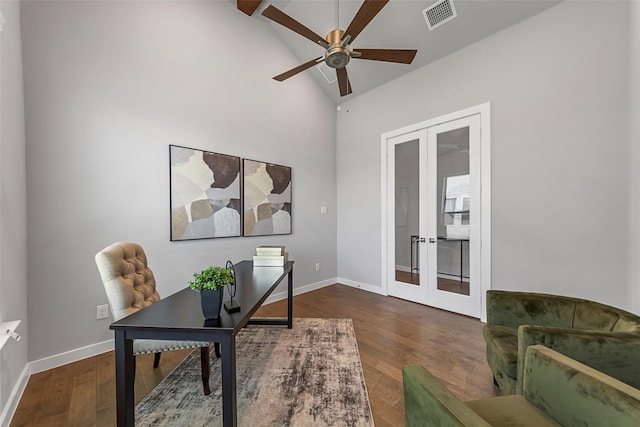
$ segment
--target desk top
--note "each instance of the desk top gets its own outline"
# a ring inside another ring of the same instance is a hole
[[[221,332],[232,333],[238,332],[249,320],[270,294],[287,275],[292,271],[294,261],[289,261],[285,267],[253,267],[253,261],[241,261],[235,265],[237,291],[234,300],[240,304],[241,310],[234,313],[228,313],[222,307],[219,319],[205,323],[201,308],[199,292],[193,291],[188,287],[174,294],[162,299],[158,302],[111,324],[109,329],[116,330],[121,329],[142,331],[152,329],[177,330],[208,330],[215,329]],[[224,301],[230,300],[229,292],[225,288],[224,295]]]

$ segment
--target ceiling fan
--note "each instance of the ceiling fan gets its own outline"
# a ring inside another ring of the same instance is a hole
[[[262,15],[316,43],[326,49],[323,57],[313,59],[272,78],[278,81],[283,81],[317,64],[324,62],[336,70],[340,95],[345,96],[352,93],[351,85],[347,73],[346,66],[352,58],[408,64],[412,62],[418,50],[398,49],[350,49],[350,45],[362,31],[390,0],[365,0],[345,31],[335,28],[324,38],[275,7],[271,4],[263,11]],[[336,0],[336,27],[339,27],[338,12],[338,0]]]
[[[237,6],[238,10],[239,10],[250,16],[254,13],[255,10],[259,7],[263,0],[237,0]]]

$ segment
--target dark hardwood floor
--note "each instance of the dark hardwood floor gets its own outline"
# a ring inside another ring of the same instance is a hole
[[[421,364],[442,380],[451,391],[462,400],[480,399],[497,395],[485,357],[484,342],[481,335],[482,323],[478,320],[390,297],[386,297],[342,285],[335,285],[294,297],[294,317],[323,317],[352,318],[376,427],[404,426],[403,391],[401,369],[406,364]],[[115,373],[113,352],[109,352],[31,376],[10,426],[115,426]],[[137,403],[165,377],[190,351],[164,352],[159,368],[152,369],[153,355],[139,356],[135,384],[135,398]],[[260,308],[259,316],[286,316],[286,301],[280,301]]]

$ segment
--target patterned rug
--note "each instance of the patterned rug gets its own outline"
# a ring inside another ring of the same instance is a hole
[[[251,326],[243,330],[236,338],[238,426],[374,426],[355,335],[351,319],[319,319],[295,318],[293,328]],[[136,426],[222,426],[221,375],[221,362],[213,356],[211,362],[211,393],[208,397],[202,393],[200,354],[196,349],[149,394],[136,407]]]

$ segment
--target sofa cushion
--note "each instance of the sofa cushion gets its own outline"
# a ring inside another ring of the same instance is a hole
[[[613,310],[601,304],[585,301],[576,304],[576,308],[573,325],[573,329],[604,331],[611,331],[618,320],[620,316]]]
[[[616,323],[611,331],[618,332],[630,332],[640,334],[640,323],[637,318],[629,316],[623,314]]]
[[[497,367],[508,376],[511,378],[517,378],[517,372],[518,340],[517,329],[500,326],[485,325],[483,329],[483,334],[487,347],[487,356],[490,366]]]
[[[537,427],[552,426],[556,427],[561,426],[550,418],[520,395],[510,395],[474,401],[465,402],[466,405],[493,426],[508,426]]]

